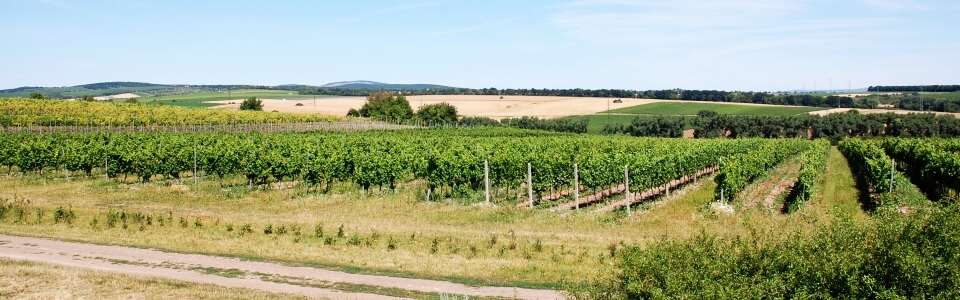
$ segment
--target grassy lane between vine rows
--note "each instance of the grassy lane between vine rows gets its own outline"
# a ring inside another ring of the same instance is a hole
[[[308,299],[305,297],[268,293],[245,289],[220,287],[215,285],[197,284],[171,280],[147,278],[39,263],[4,259],[0,259],[0,298],[11,299],[66,299],[77,298],[100,299],[108,298],[119,299],[290,299]]]
[[[737,217],[720,215],[717,219],[747,226],[749,233],[732,237],[705,230],[695,238],[683,240],[665,239],[661,242],[625,248],[614,267],[587,289],[572,291],[579,298],[592,299],[693,298],[845,298],[914,298],[953,299],[958,297],[957,265],[958,223],[956,204],[936,206],[925,198],[919,189],[900,175],[896,175],[893,192],[873,192],[856,183],[846,158],[833,147],[822,179],[813,185],[816,192],[792,214],[770,214],[767,209],[748,208],[737,211]],[[687,214],[711,199],[708,192],[695,192],[691,197],[668,203],[663,207],[670,209],[687,208]],[[862,210],[859,199],[883,204],[868,214]],[[795,230],[783,230],[780,226],[792,224]]]
[[[354,184],[336,184],[326,195],[297,188],[249,192],[242,186],[221,186],[221,182],[203,181],[197,186],[158,182],[142,184],[124,184],[98,179],[80,179],[46,178],[30,175],[0,177],[0,199],[26,199],[31,209],[18,223],[10,213],[0,221],[0,233],[44,237],[93,243],[155,248],[168,251],[219,255],[321,267],[351,272],[449,280],[468,284],[549,288],[566,288],[590,283],[598,271],[611,267],[614,255],[626,245],[643,245],[665,239],[678,240],[689,239],[704,231],[724,236],[743,236],[758,228],[785,233],[808,228],[827,218],[827,210],[802,208],[798,213],[783,216],[749,211],[728,215],[709,209],[716,183],[708,179],[676,196],[627,216],[623,213],[597,214],[586,211],[569,214],[559,214],[545,210],[533,210],[460,203],[450,201],[426,202],[422,200],[423,181],[403,183],[396,192],[374,190],[362,195]],[[74,216],[69,224],[54,224],[57,207],[68,209]],[[107,225],[110,210],[130,214],[127,226],[115,219],[113,226]],[[136,213],[153,218],[151,225],[131,218]],[[813,207],[823,205],[824,199],[818,197],[806,205]],[[39,224],[33,212],[37,207],[43,211]],[[160,227],[158,217],[166,223]],[[318,238],[317,224],[322,233]]]

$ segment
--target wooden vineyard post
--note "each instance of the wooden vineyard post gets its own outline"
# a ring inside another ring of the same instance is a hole
[[[198,183],[197,156],[197,152],[196,145],[194,145],[193,150],[193,169],[194,185],[197,185]]]
[[[527,182],[528,196],[528,200],[530,208],[534,208],[534,202],[532,184],[532,167],[531,163],[528,162],[527,167]]]
[[[105,179],[109,179],[108,164],[108,158],[104,158],[104,171]]]
[[[491,190],[489,175],[489,164],[487,160],[485,160],[484,163],[484,174],[485,200],[487,204],[490,204],[491,200],[491,193],[490,188]]]
[[[574,162],[574,169],[573,173],[574,177],[574,187],[575,209],[579,210],[580,199],[579,198],[579,183],[578,164]]]
[[[894,177],[895,173],[896,163],[895,159],[891,159],[892,163],[890,174],[890,186],[889,191],[892,193],[894,190]]]
[[[718,187],[720,188],[720,197],[721,203],[725,202],[724,195],[724,191],[722,187]],[[717,168],[717,172],[721,172],[721,169],[723,165],[723,159],[722,156],[719,160],[719,163]]]
[[[626,206],[628,215],[629,214],[631,214],[631,210],[629,201],[630,197],[629,174],[629,166],[625,166],[624,169],[624,175],[625,195],[625,199],[627,199]]]

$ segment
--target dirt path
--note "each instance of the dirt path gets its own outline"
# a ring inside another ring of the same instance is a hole
[[[499,297],[525,299],[564,299],[563,295],[557,291],[499,287],[476,287],[443,281],[390,277],[386,276],[354,274],[307,267],[294,267],[274,263],[246,261],[234,258],[164,252],[156,250],[117,246],[108,246],[60,241],[36,238],[0,235],[0,257],[57,264],[68,266],[144,276],[166,278],[192,282],[261,290],[270,292],[299,294],[311,297],[337,299],[399,299],[395,297],[377,295],[376,291],[400,290],[452,295],[463,295],[475,297]]]

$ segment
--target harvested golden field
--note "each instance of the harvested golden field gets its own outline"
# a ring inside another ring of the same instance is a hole
[[[503,100],[497,96],[461,95],[427,95],[406,97],[414,110],[424,105],[446,102],[456,107],[459,114],[466,116],[481,116],[495,118],[530,116],[545,118],[552,118],[576,115],[587,115],[605,111],[609,109],[615,109],[662,101],[649,99],[622,99],[622,103],[613,103],[618,98],[593,98],[571,97],[535,96],[503,96]],[[366,102],[366,97],[324,97],[316,100],[308,99],[289,100],[279,99],[263,99],[264,111],[271,111],[301,113],[317,113],[344,116],[351,108],[358,109]],[[225,100],[210,102],[221,104],[213,108],[225,108],[238,109],[242,100]]]
[[[415,111],[421,106],[446,102],[456,107],[460,115],[490,117],[496,119],[527,116],[545,118],[556,118],[569,116],[588,115],[646,104],[664,102],[702,105],[706,102],[699,101],[648,99],[539,96],[503,96],[502,100],[499,96],[471,95],[423,95],[406,97]],[[265,111],[271,111],[297,113],[316,113],[343,116],[351,109],[359,109],[366,101],[366,97],[323,97],[315,99],[262,99]],[[238,109],[242,100],[209,101],[217,105],[212,108]],[[707,102],[712,105],[751,106],[771,107],[773,109],[781,109],[788,106],[742,103]],[[621,103],[615,103],[616,99],[621,99]]]

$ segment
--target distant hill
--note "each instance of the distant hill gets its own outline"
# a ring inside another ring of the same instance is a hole
[[[454,88],[449,86],[430,84],[394,84],[359,80],[357,81],[348,81],[328,83],[319,87],[320,88],[335,89],[360,90],[416,90],[439,89],[449,89]]]
[[[128,93],[134,93],[145,96],[172,93],[182,93],[192,91],[251,89],[268,89],[279,90],[306,91],[321,93],[330,92],[335,94],[352,93],[361,93],[365,91],[388,90],[401,90],[406,91],[448,89],[452,87],[430,84],[393,84],[370,81],[346,81],[344,82],[336,82],[318,86],[299,84],[291,84],[272,86],[246,85],[183,85],[161,84],[138,82],[105,82],[63,87],[21,87],[10,89],[0,90],[0,98],[7,97],[26,97],[34,93],[39,93],[51,98],[75,98],[85,96],[104,96]]]

